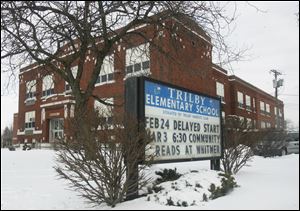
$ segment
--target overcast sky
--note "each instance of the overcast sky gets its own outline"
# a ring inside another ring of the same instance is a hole
[[[235,46],[246,46],[251,47],[248,54],[252,56],[250,60],[232,64],[234,73],[237,76],[254,85],[268,93],[274,96],[274,89],[272,84],[273,76],[269,71],[275,69],[284,73],[279,77],[284,79],[284,86],[279,89],[279,97],[284,103],[285,119],[291,120],[295,126],[299,127],[299,26],[298,17],[294,14],[299,11],[299,4],[297,1],[291,2],[286,1],[282,2],[274,1],[276,2],[250,2],[264,12],[258,11],[244,2],[237,2],[237,12],[238,16],[234,32],[230,37],[230,43]],[[8,125],[12,124],[13,115],[18,109],[18,86],[9,89],[10,95],[1,96],[1,129]],[[3,86],[5,78],[1,70],[1,94],[3,94]],[[229,71],[230,75],[233,72]]]

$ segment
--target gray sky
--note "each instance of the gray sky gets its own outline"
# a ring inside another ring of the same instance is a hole
[[[273,2],[263,2],[250,2],[264,12],[258,12],[255,8],[248,5],[244,2],[237,2],[238,9],[237,11],[238,17],[235,29],[229,40],[233,46],[247,46],[252,48],[248,52],[251,56],[251,60],[232,64],[234,74],[248,82],[254,85],[272,95],[274,95],[274,89],[272,84],[273,76],[268,71],[272,69],[277,69],[284,74],[279,77],[284,79],[284,86],[279,89],[279,99],[283,100],[285,107],[285,119],[291,120],[295,126],[299,127],[299,23],[295,14],[299,9],[299,4],[297,1],[291,2],[286,1],[282,2],[275,1]],[[1,130],[6,126],[12,124],[13,115],[18,109],[18,86],[9,89],[10,94],[5,96],[1,96]],[[3,92],[3,85],[6,77],[1,73],[1,95]]]
[[[248,53],[251,54],[251,60],[232,64],[233,68],[234,74],[270,94],[274,96],[275,90],[272,83],[274,75],[269,72],[272,69],[276,69],[284,74],[278,77],[284,79],[284,86],[279,88],[279,99],[284,102],[285,119],[291,120],[295,126],[299,127],[299,24],[298,19],[295,13],[299,11],[299,1],[290,2],[286,1],[282,2],[277,1],[273,2],[250,2],[264,12],[258,12],[255,8],[251,7],[244,2],[238,2],[238,17],[235,30],[230,37],[230,42],[235,46],[250,46],[251,48]]]

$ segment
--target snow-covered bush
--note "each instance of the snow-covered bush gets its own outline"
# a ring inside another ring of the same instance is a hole
[[[234,178],[232,175],[228,174],[219,174],[220,176],[224,176],[223,177],[221,180],[221,186],[217,187],[212,183],[209,190],[211,192],[210,199],[215,199],[224,196],[233,190],[233,188],[237,187],[237,183],[236,183]]]
[[[168,181],[172,181],[176,180],[181,176],[183,175],[179,173],[178,174],[176,167],[173,171],[173,169],[164,169],[161,171],[156,171],[155,174],[161,177],[159,178],[157,178],[156,181],[157,184]]]
[[[85,122],[89,124],[84,126],[88,130],[87,135],[75,134],[72,139],[60,142],[58,157],[58,165],[54,168],[60,177],[69,181],[71,187],[78,191],[82,197],[86,198],[91,204],[98,205],[104,203],[113,207],[118,203],[136,193],[138,185],[141,187],[147,183],[143,171],[146,165],[138,165],[143,157],[147,144],[153,140],[147,131],[141,132],[137,130],[137,126],[143,128],[133,119],[128,118],[124,119],[115,115],[113,120],[108,122],[105,118],[96,113],[87,113],[83,118],[87,118]],[[79,127],[83,127],[82,125],[78,125],[76,119],[69,123],[74,131]],[[147,160],[151,161],[151,157]]]

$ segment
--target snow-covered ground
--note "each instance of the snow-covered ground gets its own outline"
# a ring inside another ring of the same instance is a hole
[[[206,188],[212,183],[219,185],[218,172],[209,170],[209,161],[203,161],[163,164],[154,165],[150,170],[150,174],[153,176],[155,171],[165,168],[177,168],[178,172],[184,174],[176,183],[176,188],[173,187],[175,182],[166,182],[161,185],[166,189],[160,193],[154,194],[118,204],[115,209],[139,210],[144,209],[251,209],[299,209],[299,155],[292,154],[287,156],[271,158],[264,158],[255,156],[249,167],[244,167],[235,177],[237,182],[240,187],[236,188],[230,194],[220,198],[206,202],[202,201],[203,193],[209,193]],[[2,148],[1,153],[1,210],[6,209],[112,209],[103,205],[99,207],[95,207],[91,208],[90,205],[85,203],[83,199],[77,196],[77,193],[67,188],[66,181],[58,179],[56,174],[53,168],[55,152],[50,150],[39,150],[23,151],[19,150],[12,152]],[[170,197],[175,201],[185,201],[189,204],[194,201],[196,205],[182,208],[184,207],[165,206],[165,200]]]

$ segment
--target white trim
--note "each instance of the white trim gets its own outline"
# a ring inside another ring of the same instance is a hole
[[[32,70],[44,65],[45,64],[39,64],[41,65],[36,65],[31,68],[30,68],[19,73],[19,75],[23,74],[24,73]],[[29,66],[29,65],[28,64],[28,66]]]
[[[42,130],[35,130],[34,129],[33,134],[42,134]]]
[[[25,131],[21,132],[19,131],[18,130],[17,135],[25,135]]]
[[[173,19],[182,25],[182,26],[190,31],[196,35],[201,38],[205,41],[210,44],[213,44],[211,42],[206,39],[206,38],[194,31],[190,28],[188,27],[183,23],[177,19],[173,17]]]
[[[75,100],[62,100],[64,101],[60,101],[51,103],[44,104],[39,106],[42,108],[45,107],[49,107],[50,106],[62,104],[69,103],[75,103]]]
[[[126,76],[123,78],[123,82],[124,81],[128,78],[134,77],[145,76],[150,76],[152,74],[149,67],[148,69],[147,69],[143,70],[142,70],[135,72],[124,75]]]
[[[33,134],[30,135],[42,134],[42,130],[36,130],[32,129],[33,133]],[[27,135],[25,133],[25,129],[23,132],[18,131],[17,134],[18,135]]]
[[[111,80],[111,81],[104,82],[96,83],[95,86],[96,87],[108,84],[111,84],[117,82],[115,80]]]
[[[228,76],[228,74],[222,71],[215,67],[212,67],[212,68],[225,75]]]
[[[55,97],[61,96],[65,96],[64,92],[65,93],[64,91],[63,93],[53,94],[46,96],[41,97],[40,99],[44,102],[48,99],[57,96]]]
[[[148,24],[143,24],[141,25],[140,25],[131,29],[128,30],[128,32],[134,31],[138,29],[142,28],[146,26],[148,26]]]
[[[35,97],[31,97],[33,98],[29,98],[25,99],[24,103],[26,103],[30,101],[37,101],[37,98]]]

